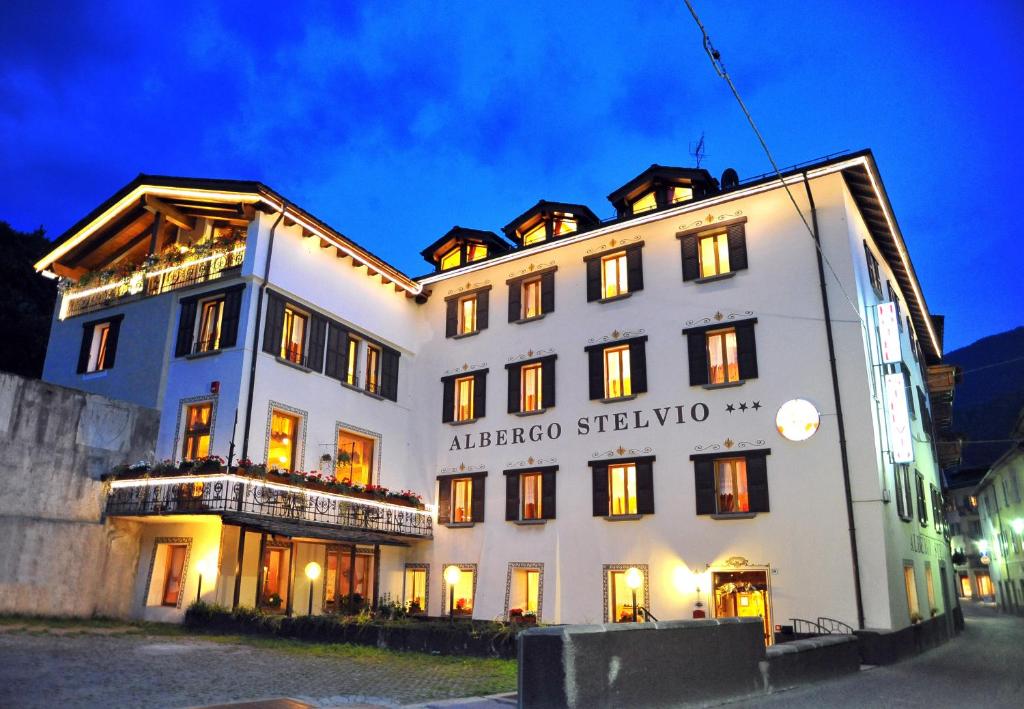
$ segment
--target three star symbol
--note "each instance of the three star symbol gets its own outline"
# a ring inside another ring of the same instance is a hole
[[[726,410],[728,413],[732,413],[736,410],[735,409],[734,405],[730,403],[726,406]]]

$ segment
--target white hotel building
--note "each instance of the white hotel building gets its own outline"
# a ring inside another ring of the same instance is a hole
[[[631,616],[633,603],[623,572],[634,566],[644,575],[636,603],[657,619],[690,618],[699,602],[710,616],[764,615],[767,632],[796,618],[891,630],[952,610],[956,597],[938,503],[939,471],[928,407],[944,390],[928,391],[929,373],[943,372],[941,319],[930,314],[870,150],[806,164],[783,173],[807,226],[776,176],[738,182],[730,170],[719,184],[706,170],[653,166],[608,196],[618,216],[603,223],[584,205],[540,201],[498,233],[455,227],[423,251],[431,272],[413,279],[259,182],[139,176],[68,231],[36,269],[62,282],[43,379],[161,410],[157,458],[171,460],[157,470],[121,472],[109,485],[108,525],[131,519],[140,544],[134,603],[139,618],[178,619],[193,598],[289,613],[341,611],[389,597],[436,616],[450,612],[490,620],[520,609],[548,623],[611,622]],[[261,471],[260,464],[286,471],[319,471],[326,479],[417,491],[427,504],[420,510],[349,488]],[[230,467],[176,465],[208,454],[230,459]],[[453,564],[464,570],[453,593],[445,585],[443,570]],[[880,303],[893,303],[895,319],[879,326]],[[311,560],[325,569],[313,583],[302,572]]]

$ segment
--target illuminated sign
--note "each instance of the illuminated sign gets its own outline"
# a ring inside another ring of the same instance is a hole
[[[905,376],[900,372],[887,374],[884,377],[887,415],[891,455],[894,463],[908,463],[914,461],[913,442],[911,432],[908,406],[905,389]]]
[[[897,363],[902,361],[901,344],[897,311],[894,303],[888,302],[877,305],[878,330],[883,363]]]

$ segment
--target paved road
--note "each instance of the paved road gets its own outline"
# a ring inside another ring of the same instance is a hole
[[[1011,707],[1015,709],[1024,706],[1024,618],[1002,615],[992,608],[965,604],[966,629],[957,639],[915,658],[893,665],[866,670],[843,679],[784,692],[769,697],[728,705],[732,707],[894,707],[959,707]]]

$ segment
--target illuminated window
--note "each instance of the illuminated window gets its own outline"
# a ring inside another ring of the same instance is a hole
[[[347,365],[344,382],[352,386],[357,386],[357,367],[359,343],[359,339],[349,335],[347,345],[348,352],[347,355]]]
[[[467,257],[467,262],[475,262],[486,258],[488,254],[488,247],[482,244],[475,244],[471,243],[466,245]]]
[[[460,566],[461,572],[458,582],[454,586],[454,595],[447,586],[447,582],[443,585],[444,595],[444,610],[456,616],[471,616],[473,612],[475,583],[475,569]],[[454,600],[454,608],[447,608],[451,598]]]
[[[522,240],[523,245],[526,246],[542,242],[546,239],[546,223],[542,221],[532,228],[523,235]]]
[[[543,408],[542,395],[542,366],[539,362],[521,367],[521,392],[520,411],[525,412],[539,411]]]
[[[458,304],[458,334],[469,334],[477,331],[477,311],[478,299],[476,295],[472,295],[459,299]]]
[[[638,214],[655,209],[657,206],[655,192],[651,191],[646,194],[637,200],[632,205],[632,214]]]
[[[161,597],[161,605],[175,607],[178,603],[179,596],[182,590],[182,582],[187,545],[167,545],[165,554],[166,562],[163,589]]]
[[[423,568],[407,567],[405,571],[403,598],[404,606],[407,612],[414,615],[427,613],[427,569]]]
[[[698,241],[700,266],[700,277],[708,277],[728,273],[730,269],[728,235],[724,233],[700,237]]]
[[[933,580],[933,576],[930,563],[926,562],[925,565],[926,592],[927,596],[929,610],[937,609]]]
[[[451,511],[450,518],[453,523],[467,523],[472,522],[472,486],[473,482],[472,478],[458,478],[451,481]]]
[[[194,460],[209,455],[211,428],[212,402],[205,402],[186,406],[185,426],[182,456],[182,460]]]
[[[267,463],[269,467],[290,471],[294,470],[296,447],[296,439],[298,431],[299,417],[275,410],[271,414],[271,429]]]
[[[634,592],[627,583],[627,570],[608,570],[608,616],[606,621],[614,623],[623,622],[632,622],[634,615],[634,608],[633,604]],[[639,609],[647,607],[645,595],[646,583],[646,572],[641,568],[645,580],[635,592],[637,621],[642,621],[646,618]]]
[[[628,396],[632,395],[632,386],[630,368],[630,350],[628,345],[604,349],[605,374],[604,378],[605,386],[605,398],[610,399]]]
[[[468,421],[474,419],[474,399],[475,379],[472,375],[468,377],[462,377],[455,380],[455,406],[454,419],[457,421]]]
[[[609,483],[609,515],[637,515],[636,476],[636,466],[632,464],[624,464],[622,465],[612,465],[608,467]]]
[[[912,621],[921,619],[916,584],[915,570],[913,564],[904,564],[904,576],[905,588],[910,616]]]
[[[609,298],[628,293],[627,256],[626,252],[621,252],[601,258],[602,298]]]
[[[378,393],[381,359],[381,353],[380,348],[369,344],[366,349],[366,390],[372,393]]]
[[[542,485],[542,475],[538,473],[525,473],[520,476],[520,519],[525,520],[542,519],[541,499]]]
[[[558,236],[575,232],[578,228],[578,223],[573,214],[564,214],[566,215],[556,216],[553,222],[553,232],[554,236]]]
[[[289,554],[291,549],[281,547],[268,547],[264,551],[260,572],[261,576],[259,606],[272,612],[285,610],[287,603]]]
[[[208,352],[220,349],[221,327],[223,318],[224,302],[223,298],[202,302],[196,345],[193,351],[198,352]]]
[[[343,604],[348,604],[350,596],[354,607],[349,607],[350,612],[354,612],[364,605],[371,597],[372,587],[373,555],[361,553],[354,554],[355,561],[354,565],[350,548],[338,547],[328,548],[326,558],[326,567],[324,572],[325,606],[329,612],[337,612]]]
[[[109,368],[110,352],[109,346],[111,329],[111,322],[103,322],[93,326],[88,353],[88,362],[85,372],[92,372],[102,371]]]
[[[521,318],[526,319],[538,316],[542,313],[542,282],[540,278],[530,279],[522,282],[522,307]]]
[[[669,204],[674,204],[693,199],[693,190],[689,187],[674,186],[668,189]]]
[[[707,333],[707,345],[709,369],[709,383],[717,384],[740,381],[735,330],[730,329],[710,332]]]
[[[338,480],[355,485],[367,485],[373,483],[373,469],[375,450],[375,438],[363,436],[344,430],[339,430],[337,447],[336,476]]]
[[[539,569],[523,568],[512,568],[510,572],[509,595],[509,609],[510,615],[520,615],[516,612],[539,614],[540,604],[540,579],[541,573]]]
[[[457,267],[461,264],[461,247],[457,246],[442,256],[440,264],[441,270],[446,270]]]
[[[285,306],[283,323],[281,357],[294,363],[302,364],[304,357],[304,345],[307,322],[307,316],[296,311],[289,306]]]
[[[745,458],[715,460],[715,474],[717,510],[718,514],[744,513],[750,510],[747,481],[746,462]]]

